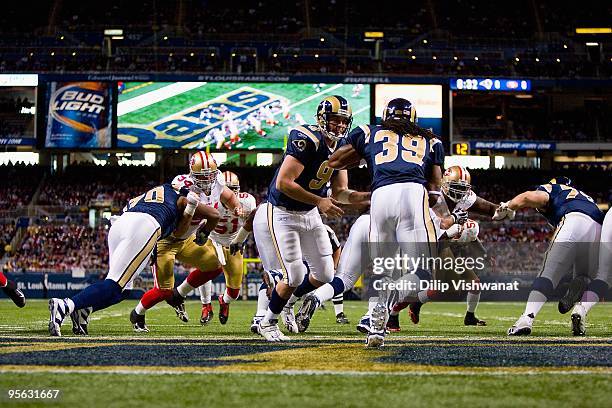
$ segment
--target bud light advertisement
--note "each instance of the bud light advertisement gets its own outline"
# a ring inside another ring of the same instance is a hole
[[[113,110],[112,96],[113,84],[104,82],[51,82],[47,88],[48,112],[45,140],[45,147],[54,148],[111,148],[111,142]]]

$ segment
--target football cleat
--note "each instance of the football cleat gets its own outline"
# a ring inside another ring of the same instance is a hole
[[[173,290],[172,297],[166,302],[173,307],[177,316],[180,320],[184,322],[188,322],[189,318],[184,305],[185,298],[182,296],[175,287]]]
[[[369,333],[366,339],[366,347],[382,347],[384,344],[384,338],[386,334],[385,328],[387,321],[388,314],[387,308],[384,304],[378,303],[373,309],[371,314],[370,323],[370,328]]]
[[[220,308],[219,309],[219,319],[220,323],[224,325],[227,323],[229,316],[229,312],[230,304],[225,302],[223,298],[223,295],[219,295],[218,299]]]
[[[534,317],[533,313],[528,315],[522,315],[511,328],[509,328],[507,332],[508,336],[514,336],[529,335],[531,334]]]
[[[297,326],[299,332],[305,332],[308,328],[311,320],[316,310],[320,305],[320,300],[313,294],[308,294],[305,298],[295,318]]]
[[[10,298],[17,307],[22,308],[26,305],[26,300],[25,296],[22,291],[18,289],[15,282],[8,280],[7,285],[2,288],[3,292]]]
[[[579,304],[575,306],[571,316],[572,326],[572,331],[574,336],[585,336],[586,334],[585,324],[586,316],[583,305]]]
[[[418,324],[420,320],[420,310],[423,305],[424,304],[418,301],[416,302],[410,303],[408,312],[411,320],[414,324]]]
[[[211,304],[209,303],[205,303],[207,304],[202,304],[202,310],[201,314],[200,323],[201,325],[205,325],[211,321],[214,315],[213,309]]]
[[[130,320],[133,325],[133,330],[138,333],[141,332],[149,332],[149,330],[145,322],[145,317],[146,316],[137,314],[135,310],[132,310],[132,311],[130,315]]]
[[[387,323],[386,327],[389,332],[397,332],[401,331],[401,329],[399,321],[399,315],[390,315]]]
[[[581,299],[582,295],[586,289],[588,284],[588,278],[584,276],[578,276],[572,280],[565,295],[559,300],[558,306],[558,310],[561,314],[565,314],[571,310],[577,302]]]
[[[255,334],[259,334],[258,328],[259,324],[259,323],[263,318],[263,316],[254,316],[252,320],[250,328],[251,332]]]
[[[274,319],[269,321],[267,324],[263,324],[263,318],[258,324],[258,332],[266,341],[270,342],[274,342],[287,341],[291,339],[281,332],[278,326],[278,320]]]
[[[49,305],[50,317],[48,325],[49,335],[60,337],[61,335],[61,327],[62,323],[69,311],[69,307],[65,300],[56,298],[49,299]]]
[[[467,326],[487,326],[486,321],[481,320],[477,318],[473,312],[466,312],[466,314],[464,320],[464,325]]]
[[[294,313],[293,307],[289,307],[285,306],[281,313],[281,317],[286,328],[289,332],[294,333],[299,333],[299,328],[296,322],[296,317]]]
[[[88,331],[89,317],[92,312],[92,306],[84,309],[76,310],[70,314],[70,317],[73,325],[72,330],[73,334],[78,335],[88,335]]]
[[[357,331],[358,331],[364,334],[368,334],[370,332],[370,328],[371,324],[369,315],[364,315],[360,320],[356,327]]]
[[[341,312],[336,315],[336,323],[341,324],[350,324],[350,322],[349,320],[343,312]]]

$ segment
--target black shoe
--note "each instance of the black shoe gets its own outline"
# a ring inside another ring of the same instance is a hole
[[[25,296],[21,290],[17,289],[17,285],[14,281],[8,280],[6,286],[2,288],[3,292],[12,300],[17,307],[22,308],[26,305],[26,300]]]
[[[336,315],[336,323],[341,324],[350,324],[350,322],[349,320],[343,312],[341,312]]]
[[[303,302],[295,318],[298,327],[298,331],[301,333],[306,331],[313,316],[316,310],[320,305],[319,299],[313,294],[310,294],[305,297]]]
[[[473,312],[466,312],[466,314],[464,320],[464,325],[467,326],[487,326],[486,321],[481,320],[477,318]]]
[[[565,314],[571,310],[574,306],[581,298],[588,285],[588,278],[584,276],[577,276],[569,285],[569,287],[566,293],[560,300],[558,304],[558,309],[561,314]]]
[[[386,327],[389,332],[397,332],[401,331],[401,329],[399,321],[399,315],[389,315],[389,319],[388,319]]]
[[[184,302],[185,298],[181,296],[177,289],[173,289],[172,297],[166,301],[168,304],[173,307],[178,318],[185,323],[189,321],[189,317],[186,311]]]
[[[585,325],[583,320],[580,314],[576,313],[575,313],[571,315],[572,325],[572,331],[574,336],[585,336],[586,332],[585,329]]]
[[[137,314],[135,310],[132,310],[131,314],[130,315],[130,320],[133,325],[133,330],[136,332],[149,332],[149,330],[145,322],[145,317],[146,316]]]
[[[424,304],[418,301],[416,302],[410,303],[409,308],[409,315],[411,319],[411,320],[414,324],[418,324],[420,320],[420,310],[423,305]]]

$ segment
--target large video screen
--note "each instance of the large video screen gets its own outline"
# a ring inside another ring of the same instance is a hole
[[[46,93],[47,121],[45,131],[45,147],[52,148],[111,148],[113,111],[112,95],[114,83],[108,82],[50,82],[47,87]]]
[[[34,146],[36,143],[35,128],[36,122],[36,87],[22,86],[0,86],[0,146]]]
[[[401,84],[395,85],[379,84],[375,86],[375,116],[378,123],[381,119],[382,113],[387,102],[395,98],[402,98],[407,99],[412,102],[416,109],[418,125],[424,128],[429,128],[437,135],[441,136],[443,128],[443,98],[442,94],[443,90],[442,85]]]
[[[118,121],[118,148],[181,148],[188,149],[209,147],[213,150],[234,149],[246,150],[261,149],[283,149],[289,130],[297,125],[314,123],[317,104],[327,95],[342,95],[351,103],[354,114],[354,123],[368,123],[370,119],[370,86],[361,84],[265,83],[176,82],[172,83],[150,82],[146,83],[127,82],[118,84],[119,92],[117,111]]]

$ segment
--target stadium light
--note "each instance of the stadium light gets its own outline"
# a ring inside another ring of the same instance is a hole
[[[232,53],[231,56],[234,57],[237,55],[234,53]]]
[[[519,57],[515,57],[515,61],[518,62],[520,61]]]
[[[459,59],[457,58],[459,57],[455,56],[452,58],[456,61]]]
[[[315,54],[314,56],[315,58],[319,58],[319,54]]]
[[[211,57],[215,57],[215,53],[214,52],[210,54]]]
[[[435,60],[438,58],[434,55],[433,57],[432,55],[432,59]]]
[[[585,43],[587,47],[595,47],[599,46],[599,43],[597,42],[587,42]]]
[[[195,55],[192,51],[190,54],[191,58],[192,57]]]
[[[557,63],[561,62],[559,58],[556,58],[556,62],[559,62]]]
[[[273,55],[274,58],[277,58],[278,55],[275,53]]]
[[[72,52],[72,56],[76,56],[76,52]]]
[[[325,42],[325,38],[321,37],[320,40],[321,42]]]
[[[414,49],[410,48],[409,47],[408,52],[412,52],[413,50]]]
[[[51,52],[51,56],[55,56],[55,52]]]
[[[566,49],[568,48],[567,44],[563,44],[563,48]]]
[[[412,55],[411,58],[413,60],[417,59],[416,58],[416,56]]]
[[[384,32],[378,31],[370,31],[364,33],[364,37],[367,39],[380,39],[384,38]]]
[[[540,62],[540,59],[536,57],[535,60],[536,62]]]
[[[475,59],[473,60],[478,61],[479,59],[479,57],[477,56],[473,58]]]
[[[612,34],[612,28],[608,27],[604,27],[606,28],[576,28],[575,32],[577,33],[575,34]]]
[[[424,38],[422,42],[424,43],[422,44],[426,44],[429,42],[425,39]]]
[[[60,40],[64,40],[66,38],[62,35],[60,38]]]
[[[164,35],[163,40],[168,40],[168,38],[169,37],[165,36]]]

